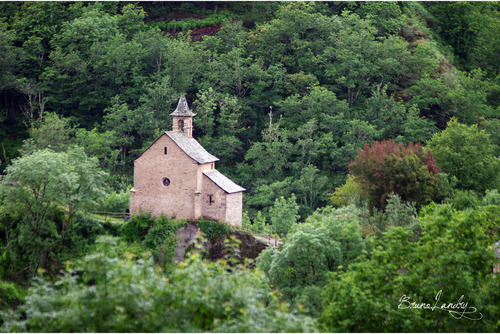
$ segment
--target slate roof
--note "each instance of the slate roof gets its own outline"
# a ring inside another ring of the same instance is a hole
[[[203,172],[204,176],[205,175],[227,193],[234,193],[243,191],[247,190],[243,188],[236,184],[228,178],[218,171],[214,169],[210,170],[208,170]]]
[[[219,159],[209,153],[193,138],[187,137],[184,133],[180,132],[175,132],[169,131],[164,133],[175,142],[187,155],[200,164],[208,163],[218,161]]]
[[[178,102],[177,108],[176,108],[174,112],[169,115],[174,116],[185,116],[192,117],[197,115],[193,113],[192,113],[189,108],[188,104],[184,95],[182,94]]]

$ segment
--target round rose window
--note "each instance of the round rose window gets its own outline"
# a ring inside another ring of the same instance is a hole
[[[163,185],[165,186],[169,186],[170,184],[170,180],[167,178],[163,178]]]

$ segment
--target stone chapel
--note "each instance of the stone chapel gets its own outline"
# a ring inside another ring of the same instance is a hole
[[[132,216],[142,213],[151,213],[153,217],[163,214],[176,219],[185,219],[196,220],[201,217],[211,220],[228,222],[232,225],[242,227],[242,194],[245,190],[215,169],[215,163],[219,159],[207,152],[192,135],[194,114],[190,110],[184,95],[181,95],[176,109],[171,115],[173,119],[172,131],[167,131],[162,135],[134,161],[134,185],[130,192],[130,209]]]

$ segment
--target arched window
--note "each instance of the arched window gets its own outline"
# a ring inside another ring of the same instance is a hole
[[[164,147],[164,154],[167,155],[167,147]]]
[[[179,120],[178,123],[178,127],[183,133],[184,131],[184,120]]]

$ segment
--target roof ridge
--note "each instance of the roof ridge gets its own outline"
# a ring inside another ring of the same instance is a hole
[[[219,159],[208,152],[196,139],[187,137],[183,132],[166,131],[165,134],[185,153],[191,158],[201,164],[218,161]]]
[[[213,182],[223,190],[228,193],[233,193],[245,191],[246,189],[238,185],[233,181],[217,170],[216,169],[213,169],[209,170],[203,171],[203,174],[206,176]]]

